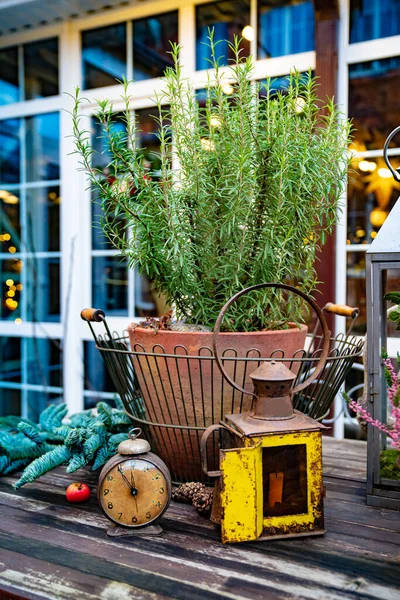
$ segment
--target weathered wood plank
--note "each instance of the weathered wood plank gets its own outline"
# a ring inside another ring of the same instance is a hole
[[[288,590],[289,583],[307,587],[311,581],[314,588],[320,586],[319,582],[332,583],[332,589],[344,591],[354,583],[354,572],[364,574],[369,584],[369,597],[378,597],[382,593],[381,580],[388,584],[399,583],[399,579],[392,573],[393,566],[376,569],[370,561],[343,560],[343,555],[334,556],[326,553],[321,563],[321,552],[313,553],[307,552],[305,541],[295,540],[290,543],[251,544],[234,546],[222,546],[218,541],[199,538],[194,541],[196,550],[189,548],[193,541],[192,536],[180,536],[167,534],[163,540],[139,539],[129,543],[125,540],[120,540],[116,543],[99,537],[99,532],[90,531],[90,527],[69,522],[55,523],[55,519],[38,513],[32,514],[28,522],[21,523],[14,513],[19,509],[3,508],[0,514],[4,514],[1,523],[12,515],[13,532],[18,536],[33,538],[40,544],[46,540],[49,529],[56,534],[55,545],[72,550],[79,544],[79,549],[89,555],[93,553],[93,542],[96,541],[95,556],[121,561],[121,547],[124,548],[123,557],[129,565],[133,563],[137,568],[144,556],[145,562],[141,565],[149,569],[163,570],[163,576],[173,574],[177,563],[185,565],[184,572],[185,582],[189,576],[192,582],[204,580],[203,567],[215,575],[214,581],[222,585],[223,581],[219,580],[218,575],[230,573],[243,576],[250,573],[252,569],[257,571],[253,577],[268,587],[265,577],[267,574],[269,580],[272,574],[281,588]],[[330,564],[335,564],[339,558],[341,570],[328,568]],[[276,557],[278,548],[283,551],[284,561]],[[375,596],[372,591],[377,584],[379,589],[379,595]],[[309,589],[304,597],[314,597]],[[151,565],[155,553],[158,558],[155,564]],[[196,573],[201,566],[201,577]],[[81,538],[77,543],[76,534]],[[313,560],[318,555],[318,561]]]
[[[47,599],[68,600],[75,598],[79,600],[114,600],[118,599],[123,600],[162,600],[165,596],[145,591],[131,585],[119,583],[105,578],[83,573],[79,570],[57,566],[52,562],[45,561],[2,548],[0,558],[0,599],[13,597],[18,598],[25,598],[29,600]]]

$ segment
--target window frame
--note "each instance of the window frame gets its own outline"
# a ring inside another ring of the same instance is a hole
[[[63,345],[63,387],[64,399],[71,413],[84,409],[84,398],[95,395],[110,399],[110,393],[84,390],[83,365],[83,342],[93,340],[87,324],[79,318],[80,310],[93,304],[91,294],[92,256],[114,251],[92,251],[92,222],[90,193],[83,172],[79,170],[79,159],[74,153],[74,142],[70,136],[72,99],[68,94],[74,95],[75,87],[82,88],[81,31],[124,22],[128,22],[127,37],[131,41],[132,21],[177,10],[179,43],[183,46],[183,73],[191,79],[194,89],[202,89],[207,81],[208,71],[196,71],[196,33],[195,6],[211,0],[173,0],[166,6],[164,0],[157,0],[149,4],[141,4],[131,7],[124,7],[72,20],[61,24],[4,36],[0,40],[0,47],[7,47],[54,37],[59,38],[59,95],[46,98],[18,102],[0,107],[0,119],[19,118],[53,112],[60,112],[60,191],[62,200],[60,207],[60,235],[61,275],[60,280],[61,314],[60,323],[39,323],[24,322],[18,325],[11,321],[0,321],[1,335],[13,337],[46,337],[60,340]],[[314,51],[267,59],[257,60],[257,0],[250,0],[250,24],[255,32],[255,38],[250,44],[250,52],[255,58],[254,80],[287,75],[293,67],[302,72],[315,68],[316,59]],[[132,83],[129,90],[132,95],[130,110],[149,109],[156,94],[163,89],[162,79],[147,79]],[[124,108],[119,84],[106,87],[84,90],[83,94],[87,100],[81,107],[82,117],[92,117],[96,99],[106,97],[112,100],[115,112]],[[130,321],[139,321],[139,317],[129,316],[112,316],[107,319],[111,330],[122,331]],[[128,269],[130,284],[128,290],[128,306],[134,306],[134,272]],[[127,51],[128,69],[132,69],[132,53]],[[28,416],[26,403],[22,407],[22,416]],[[94,324],[95,330],[101,332],[101,325]],[[32,384],[22,384],[27,391]],[[48,392],[54,391],[49,385]],[[51,182],[42,182],[46,186]]]

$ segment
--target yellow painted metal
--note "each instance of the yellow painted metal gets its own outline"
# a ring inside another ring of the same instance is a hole
[[[245,447],[226,450],[221,450],[222,491],[221,495],[222,517],[222,542],[236,542],[257,539],[263,532],[275,531],[281,535],[295,533],[303,534],[308,531],[323,530],[322,500],[322,439],[320,431],[305,431],[292,433],[270,434],[257,438],[244,438]],[[306,513],[294,515],[263,517],[263,487],[262,448],[304,444],[306,448],[307,474],[307,503],[308,509]]]
[[[257,443],[249,447],[224,450],[220,450],[220,468],[222,472],[221,503],[223,514],[221,525],[222,540],[224,543],[246,541],[257,539],[261,534],[263,529],[262,492],[262,443]]]

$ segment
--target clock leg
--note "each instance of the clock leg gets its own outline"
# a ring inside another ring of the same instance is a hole
[[[158,524],[154,524],[138,529],[125,528],[118,526],[113,526],[106,531],[107,536],[112,537],[121,537],[125,536],[136,537],[158,536],[162,535],[163,531],[162,527]]]

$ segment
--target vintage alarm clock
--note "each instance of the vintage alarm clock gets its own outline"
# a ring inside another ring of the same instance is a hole
[[[151,452],[151,447],[147,440],[139,438],[141,430],[137,428],[130,431],[130,439],[121,442],[118,447],[118,453],[105,464],[100,474],[97,491],[98,503],[107,517],[113,522],[114,526],[107,531],[107,535],[112,536],[131,535],[137,533],[141,535],[158,535],[162,533],[162,528],[156,522],[166,510],[171,500],[172,487],[170,473],[164,462],[157,456]]]

